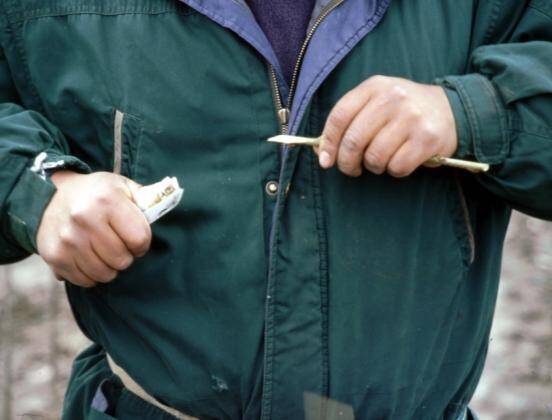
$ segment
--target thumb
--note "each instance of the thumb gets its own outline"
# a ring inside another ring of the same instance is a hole
[[[146,219],[148,224],[150,223],[144,213],[148,206],[148,203],[151,202],[151,195],[146,187],[130,179],[125,177],[121,177],[123,182],[125,186],[124,190],[126,195],[130,200],[140,211]]]
[[[326,137],[323,134],[319,136],[319,143],[313,146],[312,146],[314,153],[318,156],[320,156],[321,149],[323,149],[325,145],[324,145]]]
[[[126,188],[124,188],[125,193],[129,199],[135,203],[136,203],[136,196],[138,192],[143,186],[130,179],[125,177],[121,177],[124,184]]]

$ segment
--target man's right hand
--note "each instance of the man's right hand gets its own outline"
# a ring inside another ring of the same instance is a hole
[[[38,252],[60,280],[66,280],[78,286],[89,287],[114,280],[118,272],[128,268],[136,257],[144,255],[149,248],[151,240],[151,229],[145,217],[132,200],[132,191],[141,187],[127,178],[106,172],[99,172],[85,175],[67,171],[60,171],[53,174],[51,178],[57,189],[45,211],[37,235],[37,244]]]

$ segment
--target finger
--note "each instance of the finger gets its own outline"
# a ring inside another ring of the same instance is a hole
[[[96,284],[93,279],[90,278],[85,274],[74,264],[73,264],[70,269],[63,269],[56,271],[56,276],[61,279],[77,286],[88,288],[94,287]]]
[[[112,281],[117,275],[117,271],[113,269],[104,263],[91,248],[90,244],[86,244],[80,248],[80,252],[75,257],[75,261],[80,270],[89,278],[96,282],[105,283]]]
[[[378,134],[388,121],[390,117],[390,108],[386,106],[377,98],[372,98],[359,112],[346,130],[341,141],[338,151],[337,162],[339,169],[344,173],[351,176],[359,176],[362,172],[361,166],[365,149]]]
[[[129,267],[133,261],[133,256],[119,236],[114,232],[111,226],[108,223],[103,229],[94,231],[93,235],[90,240],[92,249],[105,264],[117,271],[122,271]]]
[[[128,200],[121,200],[121,202],[111,213],[109,217],[111,227],[123,242],[131,253],[135,256],[141,256],[145,254],[149,248],[151,240],[151,229],[145,217],[138,207]]]
[[[360,110],[363,108],[370,98],[370,92],[365,82],[343,96],[337,103],[331,111],[326,121],[322,136],[323,140],[320,146],[319,162],[322,167],[327,169],[333,166],[337,158],[337,154],[342,137],[348,127]]]
[[[410,139],[405,143],[403,144],[390,160],[386,170],[394,177],[405,177],[409,175],[420,166],[435,154],[434,148],[428,146],[426,142],[414,139]]]
[[[397,120],[390,123],[383,127],[373,140],[370,143],[364,153],[363,160],[363,164],[366,169],[376,174],[382,174],[385,170],[391,158],[406,141],[408,137],[408,126]]]

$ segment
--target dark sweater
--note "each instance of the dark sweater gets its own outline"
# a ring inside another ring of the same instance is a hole
[[[308,24],[314,7],[314,0],[247,0],[250,7],[257,20],[273,47],[280,64],[286,80],[290,82],[294,67],[302,44],[305,38]]]

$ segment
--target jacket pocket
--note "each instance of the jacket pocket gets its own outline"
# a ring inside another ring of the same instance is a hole
[[[467,268],[472,264],[475,258],[476,246],[474,232],[468,202],[461,182],[458,176],[454,175],[451,184],[451,210],[455,232],[459,243],[460,250],[464,264]]]
[[[113,147],[112,152],[113,160],[112,169],[113,173],[122,175],[132,179],[136,178],[136,162],[137,162],[143,135],[143,127],[141,119],[133,115],[124,112],[118,109],[114,109],[113,114]]]

